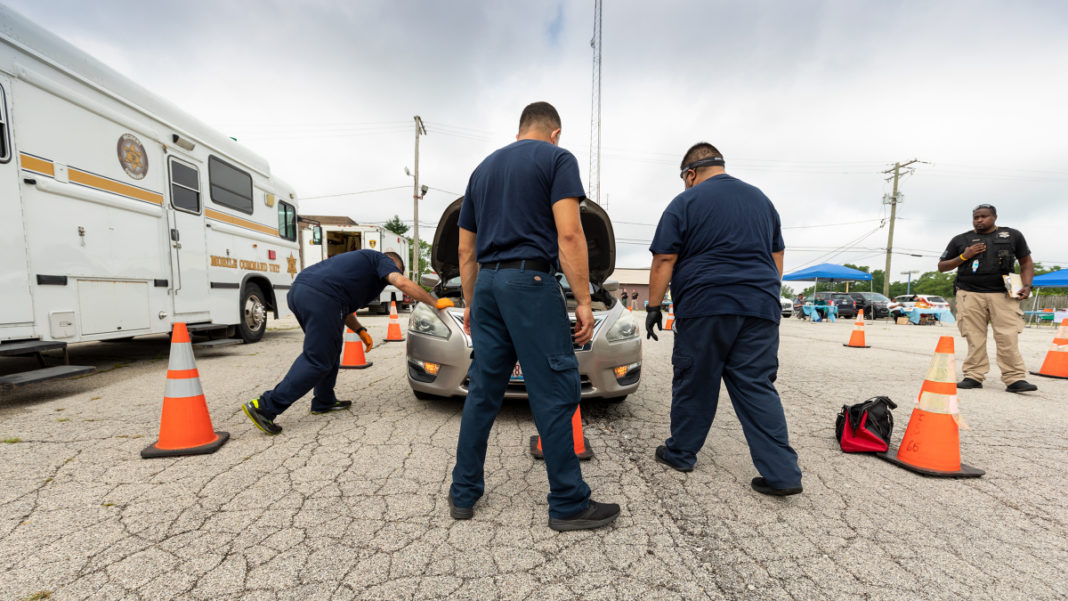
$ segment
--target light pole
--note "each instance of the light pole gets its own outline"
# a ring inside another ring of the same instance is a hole
[[[908,276],[907,283],[907,289],[906,293],[907,295],[911,294],[910,290],[911,280],[911,275],[915,273],[919,273],[919,270],[911,270],[907,271],[904,271],[899,274]]]

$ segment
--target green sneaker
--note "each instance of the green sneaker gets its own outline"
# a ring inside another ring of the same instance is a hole
[[[282,427],[274,423],[272,419],[267,418],[259,409],[259,398],[256,398],[242,405],[242,408],[244,412],[258,429],[269,435],[276,435],[282,432]]]
[[[352,402],[350,401],[335,401],[334,403],[325,407],[311,409],[311,414],[318,415],[336,411],[345,410],[351,408]]]

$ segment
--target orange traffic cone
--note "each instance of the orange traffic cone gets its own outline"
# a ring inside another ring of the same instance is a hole
[[[1064,319],[1061,324],[1040,370],[1036,372],[1032,370],[1030,373],[1037,375],[1054,378],[1068,379],[1068,319]]]
[[[870,346],[865,344],[864,323],[864,316],[862,308],[858,313],[851,335],[849,342],[842,346],[857,348],[870,348]]]
[[[343,352],[340,364],[340,368],[347,369],[363,369],[371,366],[372,362],[366,361],[363,342],[358,334],[346,326],[344,337],[343,348]]]
[[[575,455],[581,460],[593,458],[594,454],[590,447],[588,439],[584,438],[580,410],[577,406],[572,418],[573,443]],[[530,453],[537,459],[544,459],[540,436],[535,435],[530,437]]]
[[[672,330],[673,323],[675,319],[673,311],[673,302],[669,306],[669,310],[666,322],[663,329],[668,331]]]
[[[399,319],[395,301],[391,301],[389,322],[385,342],[399,341],[403,341],[404,338],[401,331]]]
[[[174,323],[158,441],[141,451],[142,458],[150,458],[212,453],[222,446],[229,438],[228,432],[214,432],[195,364],[190,337],[185,323]]]
[[[959,427],[968,428],[959,417],[953,337],[943,336],[939,341],[927,375],[922,385],[918,398],[896,456],[891,454],[892,449],[877,456],[901,467],[924,475],[944,477],[980,477],[985,471],[960,463]]]

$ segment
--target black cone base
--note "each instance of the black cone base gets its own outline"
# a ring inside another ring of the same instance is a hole
[[[1064,376],[1060,376],[1045,374],[1038,372],[1033,371],[1029,371],[1031,374],[1048,378],[1063,379],[1068,379],[1068,377]]]
[[[856,346],[848,344],[843,344],[844,347],[855,348],[871,348],[870,345],[860,346]]]
[[[156,443],[147,447],[141,451],[141,456],[146,459],[151,458],[172,457],[189,455],[208,454],[215,452],[229,440],[229,433],[225,432],[215,431],[217,438],[213,441],[204,445],[180,449],[161,449],[156,447]]]
[[[979,477],[985,474],[985,471],[980,469],[969,466],[962,463],[959,471],[947,472],[922,468],[904,462],[896,457],[897,449],[893,448],[884,453],[878,453],[875,455],[882,459],[905,469],[925,476],[951,478],[972,478]]]
[[[529,446],[530,454],[537,459],[544,459],[544,455],[541,449],[538,448],[539,436],[535,435],[530,437]],[[588,438],[583,437],[583,445],[585,449],[584,453],[575,453],[580,460],[586,460],[594,457],[594,454],[590,445]]]
[[[356,366],[340,366],[341,369],[364,369],[369,367],[374,363],[372,362],[366,362],[365,364]]]

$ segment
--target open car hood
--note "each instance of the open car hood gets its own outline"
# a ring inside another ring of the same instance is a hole
[[[580,213],[583,229],[587,240],[590,282],[599,287],[615,268],[616,253],[614,231],[609,217],[604,209],[587,197],[580,202]],[[443,212],[435,232],[431,254],[431,265],[443,281],[460,275],[458,253],[458,217],[463,200],[463,196],[449,205]]]

